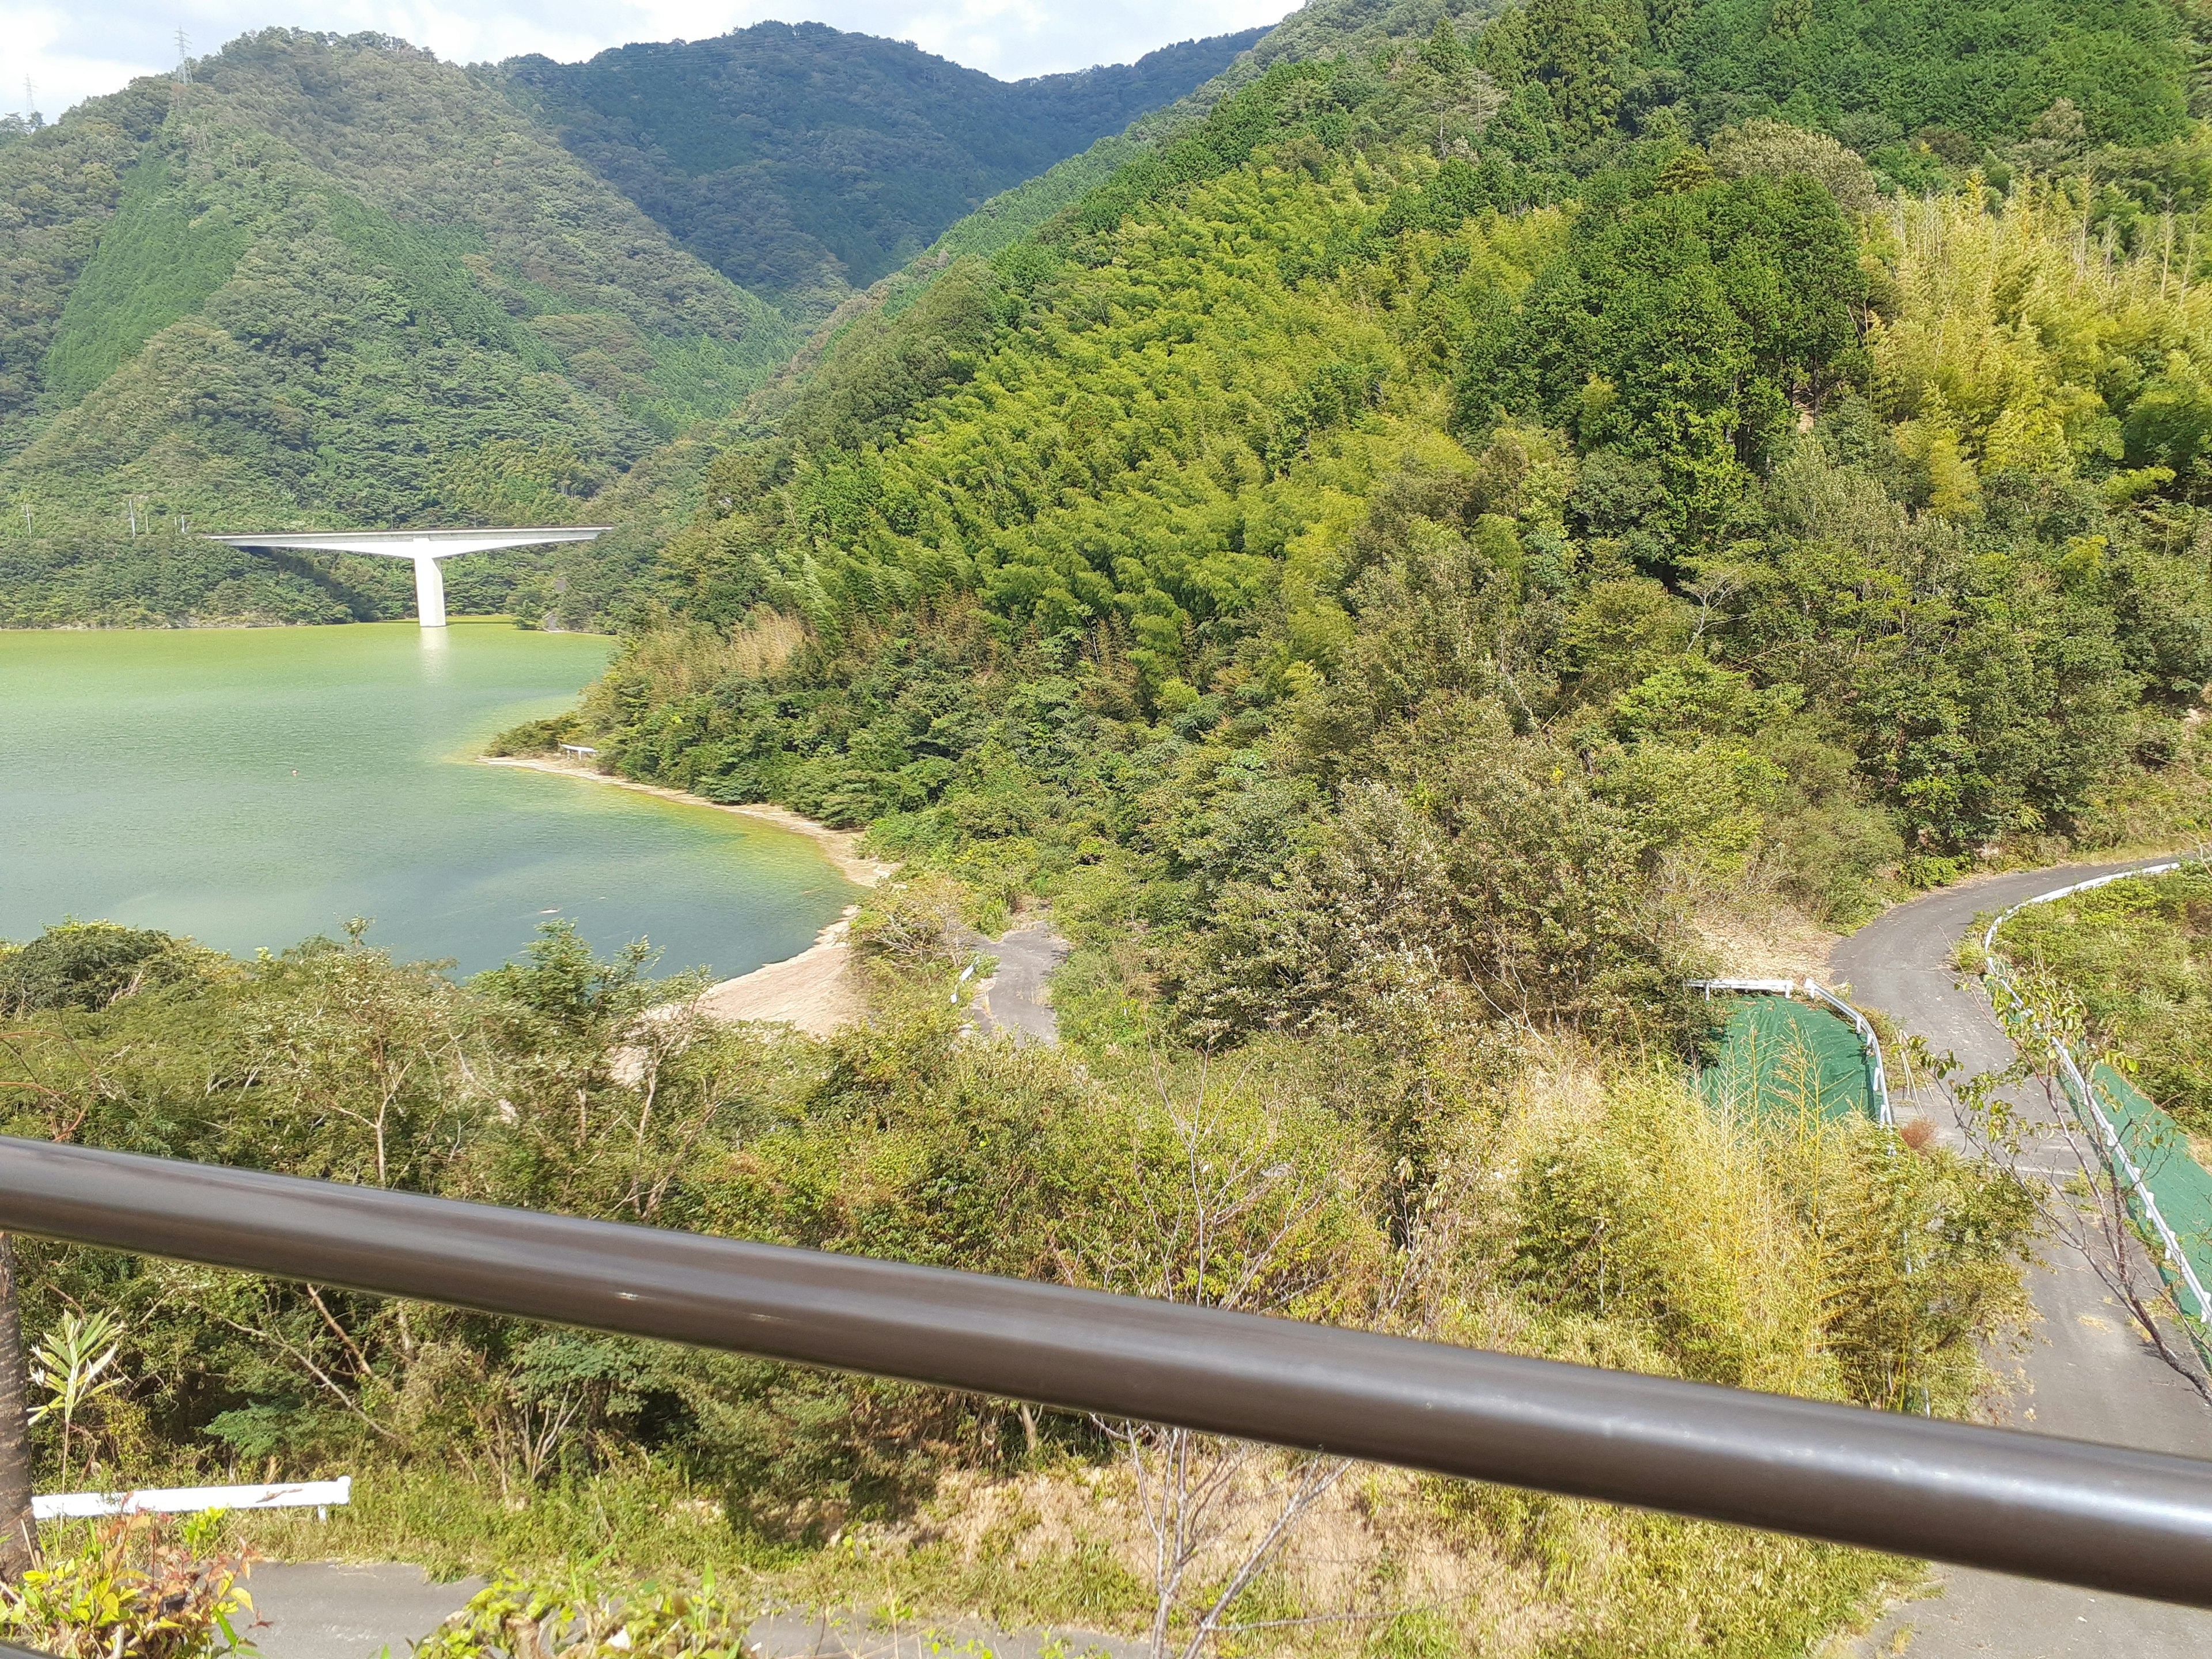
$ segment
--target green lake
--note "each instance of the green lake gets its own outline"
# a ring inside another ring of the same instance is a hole
[[[406,623],[231,629],[0,632],[0,937],[21,939],[70,916],[168,930],[239,955],[281,947],[369,916],[369,940],[406,959],[453,958],[464,974],[514,957],[544,920],[570,918],[603,953],[641,937],[662,951],[659,972],[698,966],[729,976],[803,950],[855,893],[808,838],[715,811],[566,777],[473,763],[483,740],[501,727],[565,708],[608,659],[612,641],[476,621],[433,631]]]

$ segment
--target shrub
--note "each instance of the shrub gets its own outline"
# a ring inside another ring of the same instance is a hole
[[[665,1588],[649,1583],[620,1594],[594,1585],[578,1571],[562,1583],[523,1580],[504,1573],[413,1650],[416,1659],[749,1659],[759,1651],[744,1639],[752,1613],[720,1592],[711,1574],[697,1589]]]
[[[238,1614],[252,1613],[251,1598],[240,1582],[246,1567],[243,1556],[209,1553],[208,1547],[222,1522],[221,1511],[212,1511],[175,1523],[162,1516],[121,1516],[86,1526],[68,1553],[48,1551],[17,1588],[0,1587],[0,1628],[9,1640],[63,1659],[206,1659],[255,1650],[240,1633]]]

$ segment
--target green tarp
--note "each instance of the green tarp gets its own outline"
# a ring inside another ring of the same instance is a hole
[[[1880,1117],[1868,1060],[1856,1030],[1833,1012],[1777,994],[1747,994],[1733,997],[1717,1060],[1699,1073],[1698,1085],[1707,1098],[1731,1111],[1766,1115],[1798,1115],[1809,1109],[1831,1120]]]
[[[2212,1288],[2212,1176],[2193,1158],[2187,1139],[2172,1118],[2110,1066],[2100,1063],[2090,1074],[2102,1107],[2151,1190],[2158,1208],[2201,1282]],[[2185,1291],[2182,1305],[2188,1307],[2192,1298]]]

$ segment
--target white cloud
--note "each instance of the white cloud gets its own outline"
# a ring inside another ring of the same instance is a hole
[[[534,51],[567,62],[629,41],[706,38],[760,21],[821,21],[839,28],[911,40],[927,50],[1006,79],[1131,60],[1163,44],[1273,22],[1289,9],[1289,0],[1135,0],[1099,5],[1079,0],[495,0],[480,7],[424,0],[302,0],[278,8],[264,0],[100,0],[77,9],[44,0],[0,0],[0,111],[20,107],[26,78],[34,84],[36,106],[50,119],[83,98],[118,89],[135,75],[167,71],[176,64],[175,32],[184,29],[194,53],[210,52],[236,35],[275,23],[343,33],[372,30],[401,37],[458,63],[492,60]]]

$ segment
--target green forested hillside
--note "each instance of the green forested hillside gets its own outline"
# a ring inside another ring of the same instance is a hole
[[[670,440],[732,411],[803,338],[786,316],[678,246],[651,215],[670,216],[666,187],[649,170],[611,173],[641,192],[646,210],[563,149],[543,111],[559,106],[558,66],[536,64],[541,91],[513,104],[514,75],[462,71],[394,40],[272,30],[198,62],[189,87],[148,79],[0,149],[0,479],[14,535],[0,536],[0,623],[161,622],[190,617],[327,622],[404,611],[405,571],[369,561],[274,558],[210,550],[191,532],[326,524],[566,520]],[[828,237],[871,277],[973,204],[1205,79],[1247,36],[1167,49],[1138,64],[1012,88],[885,41],[769,27],[767,55],[641,48],[645,65],[672,63],[650,131],[728,146],[717,110],[766,111],[790,142],[769,170],[789,198],[783,233],[819,250]],[[651,537],[641,526],[586,553],[517,554],[457,569],[457,604],[588,621],[640,593]],[[758,168],[730,167],[688,185],[686,231],[746,223]],[[637,65],[617,53],[601,64],[632,106]],[[856,156],[844,125],[866,112],[882,143]],[[650,501],[660,473],[650,468],[625,498]],[[748,230],[764,270],[783,257]]]
[[[198,553],[181,531],[461,520],[559,522],[633,460],[689,426],[732,408],[788,353],[797,337],[781,315],[675,246],[659,228],[481,84],[400,42],[269,31],[199,62],[190,86],[144,80],[0,151],[12,277],[0,324],[0,479],[19,520],[0,579],[14,622],[163,615],[153,573]],[[365,568],[345,578],[261,562],[250,613],[319,618],[352,612],[391,588],[390,573]]]
[[[2198,746],[2185,715],[2212,675],[2212,435],[2202,137],[2185,120],[2193,41],[2182,15],[2135,8],[1974,15],[1964,25],[2051,69],[2045,107],[1900,104],[1917,141],[1865,161],[1743,94],[1723,126],[1641,9],[1616,18],[1611,100],[1589,104],[1586,31],[1540,3],[1468,34],[1408,5],[1350,52],[1280,61],[1178,139],[1133,160],[1033,237],[949,270],[910,312],[852,331],[768,434],[735,447],[706,474],[704,513],[664,554],[695,628],[741,630],[761,606],[805,619],[814,642],[775,675],[665,678],[683,651],[660,641],[618,667],[585,717],[624,769],[728,799],[778,799],[933,856],[1042,872],[1122,860],[1150,884],[1150,971],[1194,1030],[1353,1015],[1380,965],[1421,939],[1433,973],[1504,998],[1498,929],[1589,953],[1540,987],[1512,969],[1510,1006],[1576,1019],[1628,1018],[1674,975],[1646,883],[1759,878],[1835,918],[1861,912],[1881,880],[1938,878],[2003,847],[2094,844],[2186,806]],[[1891,100],[1922,40],[1866,27],[1878,64],[1837,125]],[[2110,53],[2142,48],[2127,110],[2099,100]],[[1594,862],[1566,886],[1538,878],[1563,836]]]
[[[560,131],[562,140],[701,258],[749,289],[782,300],[818,303],[876,280],[927,247],[945,228],[982,202],[1192,91],[1266,32],[1258,29],[1165,47],[1134,63],[1007,83],[926,53],[909,44],[805,24],[769,22],[707,40],[627,46],[574,65],[526,57],[501,66],[510,95]]]
[[[1879,1125],[1741,1114],[1686,1086],[1715,1010],[1688,989],[1737,931],[1855,921],[1889,895],[1992,861],[2202,831],[2212,771],[2212,270],[2195,14],[2093,4],[1906,15],[1820,0],[1725,27],[1725,5],[1563,0],[1446,18],[1433,0],[1334,0],[1297,15],[1164,127],[1069,163],[836,319],[734,417],[659,449],[598,498],[674,533],[628,544],[662,601],[574,714],[506,734],[514,750],[583,735],[623,775],[861,827],[902,866],[852,924],[872,1017],[826,1040],[711,1024],[556,925],[521,962],[463,986],[333,939],[240,964],[156,935],[69,925],[0,954],[20,1074],[14,1130],[1114,1289],[1934,1415],[1982,1410],[2027,1304],[2030,1185]],[[128,1389],[86,1434],[103,1470],[361,1468],[347,1548],[629,1574],[727,1563],[776,1601],[1013,1626],[1047,1620],[1265,1654],[1779,1655],[1815,1652],[1912,1571],[1874,1556],[1574,1502],[1360,1470],[1300,1510],[1312,1466],[875,1382],[684,1355],[294,1287],[43,1249],[29,1260],[33,1330],[82,1304],[129,1310]],[[994,933],[1039,900],[1075,949],[1051,986],[1060,1047],[981,1040],[964,1027]],[[1937,23],[2006,63],[2004,92],[1915,90]],[[1160,1480],[1224,1495],[1205,1541],[1168,1560],[1158,1533]],[[1829,27],[1826,106],[1778,45]]]

